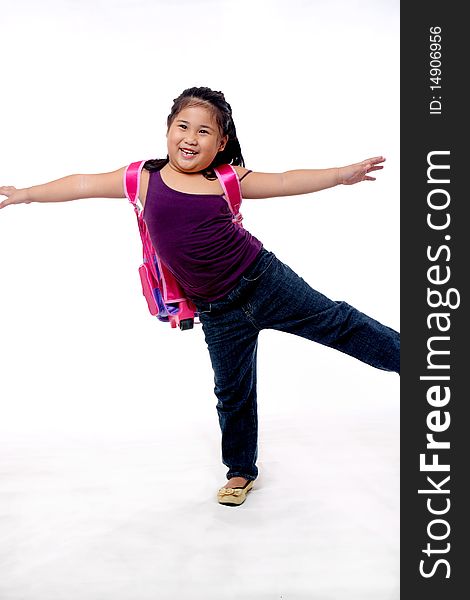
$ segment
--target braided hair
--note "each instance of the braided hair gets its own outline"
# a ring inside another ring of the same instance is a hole
[[[168,130],[179,113],[188,106],[204,106],[210,109],[213,113],[222,136],[228,136],[228,140],[223,151],[218,152],[213,161],[202,173],[206,178],[212,180],[216,178],[213,168],[222,164],[229,164],[241,166],[245,165],[237,135],[230,104],[225,99],[224,94],[220,91],[214,91],[207,87],[193,87],[184,90],[174,101],[171,111],[167,118]],[[153,159],[145,162],[144,168],[150,171],[159,171],[170,161],[168,156],[164,159]]]

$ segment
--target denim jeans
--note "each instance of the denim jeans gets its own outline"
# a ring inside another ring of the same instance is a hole
[[[298,275],[271,252],[263,248],[255,261],[244,274],[233,290],[222,299],[211,302],[195,300],[213,367],[218,416],[222,435],[222,461],[228,467],[227,478],[240,476],[250,480],[257,478],[258,430],[256,375],[257,344],[259,332],[264,329],[273,329],[297,335],[338,350],[377,368],[389,371],[399,372],[400,354],[400,338],[399,333],[362,313],[345,302],[333,301],[313,289]]]

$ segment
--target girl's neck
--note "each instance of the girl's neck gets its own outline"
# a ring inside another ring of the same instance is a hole
[[[168,163],[161,169],[169,179],[173,178],[177,179],[185,177],[191,175],[198,175],[202,176],[202,174],[199,170],[193,173],[187,171],[183,171],[176,166],[171,164],[172,163]]]
[[[163,182],[170,188],[187,193],[204,194],[209,194],[222,195],[223,191],[216,177],[212,180],[208,180],[201,172],[187,173],[174,168],[168,163],[160,171]]]
[[[171,176],[171,174],[190,175],[202,175],[202,171],[190,172],[182,170],[177,166],[172,164],[173,163],[169,162],[162,169],[162,171],[164,171],[168,172],[168,175]]]

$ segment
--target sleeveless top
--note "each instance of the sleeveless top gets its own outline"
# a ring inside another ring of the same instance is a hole
[[[174,275],[181,285],[188,298],[195,300],[214,301],[223,297],[233,289],[242,275],[252,264],[258,256],[262,248],[262,243],[243,228],[232,222],[232,214],[226,200],[222,195],[212,194],[193,194],[175,190],[167,186],[163,181],[160,171],[151,171],[143,216],[153,245],[160,258]]]

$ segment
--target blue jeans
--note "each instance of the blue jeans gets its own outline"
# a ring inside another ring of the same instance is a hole
[[[333,301],[313,289],[300,277],[272,253],[263,248],[255,261],[244,274],[234,289],[223,298],[212,302],[195,301],[213,366],[218,416],[222,434],[222,461],[228,467],[227,478],[240,476],[250,480],[257,478],[258,430],[256,376],[257,345],[259,332],[264,329],[272,329],[291,333],[339,350],[379,369],[399,372],[400,356],[400,338],[399,333],[362,313],[346,303]]]

